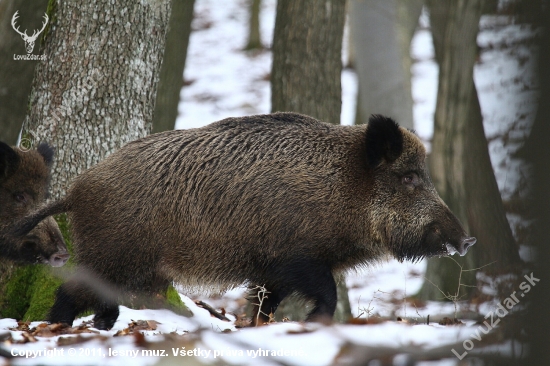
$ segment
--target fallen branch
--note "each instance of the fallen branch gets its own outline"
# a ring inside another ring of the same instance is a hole
[[[196,299],[195,304],[198,306],[208,311],[212,315],[217,318],[224,321],[230,321],[230,319],[229,319],[220,313],[212,307],[204,302]]]

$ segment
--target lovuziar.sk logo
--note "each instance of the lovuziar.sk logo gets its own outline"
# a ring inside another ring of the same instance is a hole
[[[22,38],[25,44],[25,48],[27,53],[26,55],[18,55],[14,54],[14,60],[45,60],[45,55],[36,55],[32,54],[35,44],[37,38],[44,30],[49,20],[47,14],[44,14],[44,21],[40,30],[34,30],[32,35],[30,37],[27,33],[27,29],[23,32],[19,31],[19,26],[16,25],[16,21],[19,16],[17,10],[12,17],[11,24],[13,28]]]

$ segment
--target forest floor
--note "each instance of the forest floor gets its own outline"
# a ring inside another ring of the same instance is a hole
[[[371,268],[350,273],[346,279],[354,318],[349,323],[329,326],[288,321],[257,328],[239,328],[246,305],[243,288],[238,288],[219,296],[179,295],[195,316],[187,318],[166,310],[121,308],[121,314],[112,331],[98,331],[90,326],[92,316],[78,318],[70,329],[40,322],[25,323],[10,319],[0,319],[0,365],[114,365],[130,362],[134,365],[159,365],[185,362],[190,365],[210,364],[291,365],[365,364],[371,359],[379,359],[384,364],[406,364],[417,360],[423,365],[456,365],[463,356],[488,355],[493,358],[525,355],[526,350],[521,332],[512,332],[530,296],[524,288],[517,288],[517,301],[496,294],[501,279],[478,277],[484,299],[473,303],[459,302],[410,302],[405,299],[418,291],[424,280],[425,262],[413,264],[391,261]],[[479,54],[475,75],[492,162],[511,225],[527,268],[535,255],[528,245],[530,220],[525,204],[528,187],[528,168],[517,155],[534,118],[537,88],[534,70],[536,31],[506,15],[483,16],[478,40]],[[275,0],[263,0],[261,13],[262,35],[266,49],[254,52],[241,51],[246,42],[247,1],[235,0],[220,8],[215,0],[197,0],[186,70],[177,128],[198,127],[225,117],[270,112],[269,74],[271,67],[270,45],[274,23]],[[437,71],[426,14],[423,15],[411,49],[415,62],[413,68],[413,88],[415,129],[429,148],[437,88]],[[357,83],[353,70],[345,69],[342,76],[343,96],[342,124],[351,124],[354,114]],[[523,282],[535,287],[535,278],[528,276]],[[200,301],[212,306],[215,311],[207,311]],[[230,321],[219,320],[211,314],[223,315]],[[456,314],[461,322],[451,326]]]

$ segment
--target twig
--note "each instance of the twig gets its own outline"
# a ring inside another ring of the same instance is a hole
[[[258,285],[252,289],[252,291],[257,290],[256,295],[258,299],[259,303],[258,304],[254,303],[252,304],[258,306],[258,312],[256,315],[256,323],[255,321],[256,326],[258,326],[260,313],[266,316],[269,320],[270,321],[273,319],[271,314],[267,314],[262,311],[262,309],[263,301],[268,298],[267,294],[270,293],[265,287],[265,285],[261,286]]]
[[[204,302],[196,299],[195,304],[198,306],[205,309],[206,310],[212,315],[217,318],[224,321],[230,321],[230,319],[229,319],[220,313],[212,307]]]

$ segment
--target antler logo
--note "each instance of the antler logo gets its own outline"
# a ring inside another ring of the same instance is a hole
[[[12,18],[11,24],[14,30],[19,34],[20,34],[25,43],[25,47],[28,54],[32,53],[37,38],[42,32],[45,28],[49,20],[47,14],[44,14],[45,20],[40,31],[34,30],[32,36],[27,36],[27,29],[23,32],[19,31],[19,27],[16,27],[16,21],[18,17],[18,11],[16,11]]]

